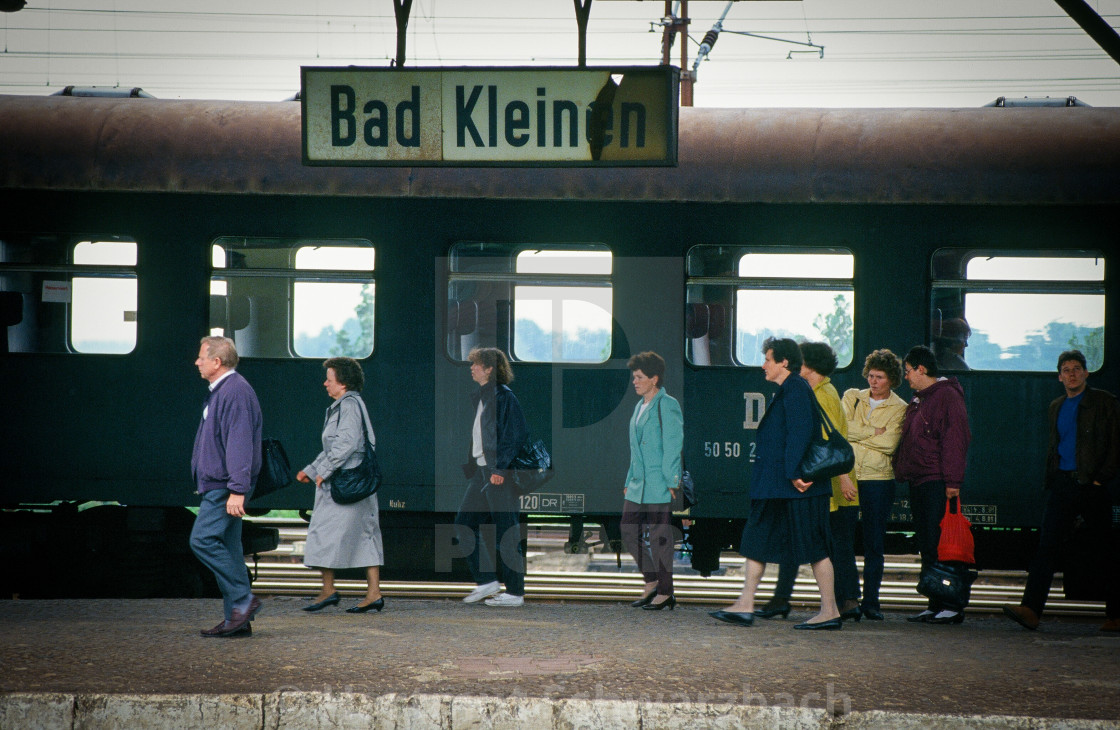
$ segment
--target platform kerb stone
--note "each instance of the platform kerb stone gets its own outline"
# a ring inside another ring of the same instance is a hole
[[[74,726],[86,730],[118,730],[122,728],[220,728],[232,730],[259,730],[265,722],[262,694],[227,694],[219,695],[187,694],[179,695],[91,694],[77,696],[74,706]]]
[[[641,706],[641,727],[645,730],[693,730],[697,728],[712,728],[720,730],[771,730],[779,727],[785,730],[828,730],[834,718],[824,710],[790,707],[740,705],[707,703],[648,703]]]
[[[360,693],[340,692],[285,692],[277,693],[277,713],[276,730],[358,730],[404,728],[452,728],[451,711],[452,697],[436,695],[414,695],[404,696],[392,693],[377,696]]]
[[[74,708],[76,697],[70,694],[11,693],[0,696],[0,730],[23,728],[45,729],[74,727]]]

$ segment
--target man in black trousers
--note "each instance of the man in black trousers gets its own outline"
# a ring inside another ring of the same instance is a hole
[[[1120,471],[1120,406],[1112,393],[1087,386],[1088,373],[1085,356],[1078,350],[1068,350],[1058,357],[1058,375],[1066,393],[1050,404],[1048,414],[1050,434],[1046,471],[1047,503],[1041,529],[1040,544],[1030,567],[1023,597],[1020,606],[1003,605],[1006,616],[1032,631],[1038,627],[1055,571],[1058,554],[1076,528],[1089,530],[1094,543],[1107,554],[1079,557],[1095,561],[1106,584],[1106,619],[1101,631],[1120,631],[1120,582],[1114,538],[1111,533],[1112,505],[1107,485]],[[1065,556],[1068,561],[1079,556]]]

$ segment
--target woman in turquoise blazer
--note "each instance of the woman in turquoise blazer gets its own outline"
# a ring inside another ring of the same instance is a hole
[[[621,524],[622,541],[644,575],[645,589],[642,597],[630,605],[648,610],[673,609],[676,603],[673,593],[672,567],[675,540],[671,523],[672,504],[681,478],[681,454],[683,446],[683,416],[679,402],[664,392],[665,361],[654,352],[644,352],[630,358],[628,363],[635,391],[641,397],[629,422],[630,466],[626,476]]]

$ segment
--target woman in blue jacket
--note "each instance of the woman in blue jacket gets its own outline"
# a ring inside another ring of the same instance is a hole
[[[780,387],[759,424],[756,440],[757,462],[753,465],[750,508],[739,551],[746,559],[746,572],[743,590],[738,600],[726,609],[710,613],[718,620],[741,625],[752,625],[754,618],[754,594],[768,562],[801,564],[810,563],[821,595],[821,609],[818,614],[793,628],[813,630],[840,630],[842,625],[834,593],[833,567],[830,558],[829,504],[831,485],[829,481],[807,482],[801,478],[800,463],[818,425],[812,387],[799,375],[803,361],[800,349],[794,340],[769,338],[763,345],[765,378]]]
[[[644,352],[630,358],[628,362],[635,391],[641,397],[629,422],[630,465],[625,481],[621,528],[622,540],[646,580],[643,597],[630,605],[648,610],[673,609],[676,603],[673,593],[673,561],[674,539],[671,521],[672,504],[681,477],[681,455],[683,444],[683,416],[679,402],[664,392],[665,360],[653,352]]]
[[[496,348],[476,348],[469,353],[471,378],[481,387],[472,396],[472,420],[470,446],[467,461],[462,467],[469,482],[454,523],[472,534],[474,548],[466,560],[477,586],[463,600],[466,604],[484,600],[487,606],[516,607],[524,604],[525,546],[521,536],[518,495],[515,489],[511,465],[528,435],[528,428],[517,398],[508,386],[514,377],[506,353]],[[494,525],[497,545],[489,544],[483,525]],[[506,591],[502,594],[499,579],[505,583]]]

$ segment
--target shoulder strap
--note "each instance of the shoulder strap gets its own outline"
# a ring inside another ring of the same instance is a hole
[[[824,410],[819,401],[813,392],[812,397],[822,421],[822,425],[830,439],[835,432],[836,434],[836,429],[831,422],[827,414]]]
[[[357,393],[350,394],[349,391],[345,397],[352,395],[356,398],[362,416],[361,420],[363,436],[368,443],[369,440],[368,436],[367,423],[369,417],[363,400]],[[341,414],[341,402],[340,402],[336,417],[336,425],[340,424]]]

